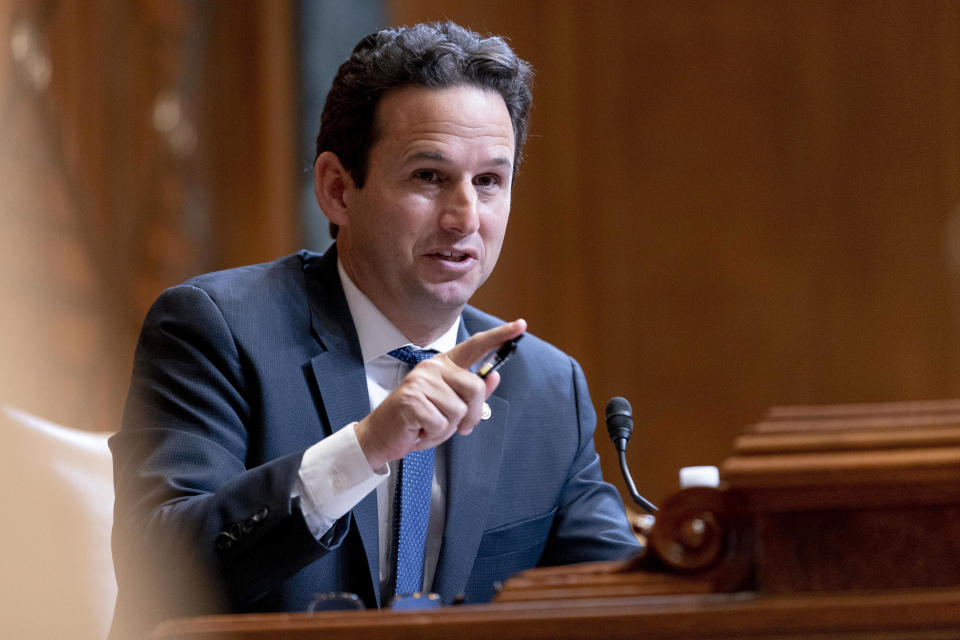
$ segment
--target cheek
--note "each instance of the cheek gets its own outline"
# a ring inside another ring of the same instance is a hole
[[[388,202],[384,203],[380,222],[398,236],[420,236],[431,229],[437,216],[436,204],[428,198],[414,195],[407,195],[393,198]]]
[[[509,215],[509,205],[505,209],[492,213],[484,219],[481,234],[488,252],[492,252],[494,257],[498,253],[504,237]]]

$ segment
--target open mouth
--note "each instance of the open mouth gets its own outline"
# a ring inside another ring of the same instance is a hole
[[[456,262],[462,262],[470,257],[468,254],[459,252],[449,251],[441,251],[433,254],[433,255],[445,260]]]

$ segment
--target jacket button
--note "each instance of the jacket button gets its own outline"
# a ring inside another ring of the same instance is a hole
[[[228,530],[228,534],[236,541],[241,539],[244,535],[242,524],[239,522],[235,522],[237,523],[232,524]]]
[[[229,549],[232,545],[234,541],[233,537],[229,533],[225,531],[218,534],[216,538],[216,544],[217,548],[222,549]]]
[[[262,521],[266,518],[269,513],[269,509],[267,507],[263,507],[254,514],[252,518],[254,522],[258,522]]]

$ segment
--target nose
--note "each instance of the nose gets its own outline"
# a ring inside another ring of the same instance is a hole
[[[440,225],[443,229],[457,233],[462,236],[466,236],[476,232],[479,227],[478,196],[475,188],[470,180],[463,180],[458,182],[451,188],[440,219]]]

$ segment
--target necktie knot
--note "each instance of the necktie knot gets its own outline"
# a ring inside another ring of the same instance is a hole
[[[388,355],[404,362],[412,369],[419,363],[436,355],[437,351],[430,349],[421,349],[409,346],[406,346],[390,351]]]

